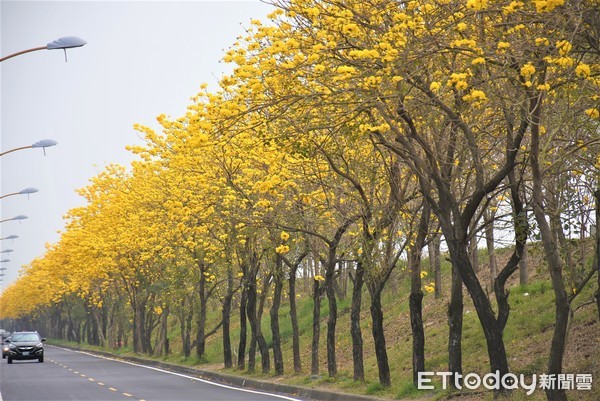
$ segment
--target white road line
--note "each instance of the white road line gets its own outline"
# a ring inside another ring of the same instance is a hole
[[[55,346],[52,346],[66,351],[75,352],[94,357],[107,360],[118,362],[148,369],[185,378],[215,386],[237,391],[268,396],[271,397],[292,401],[302,401],[296,398],[253,390],[236,387],[214,382],[179,373],[169,371],[154,367],[148,366],[126,361],[94,354],[83,351],[73,350]]]

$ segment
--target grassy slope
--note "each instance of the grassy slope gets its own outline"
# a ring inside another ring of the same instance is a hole
[[[366,380],[363,384],[352,381],[352,351],[349,330],[350,295],[338,304],[337,350],[339,377],[332,379],[327,377],[325,345],[327,302],[322,302],[321,357],[321,379],[310,379],[310,358],[312,303],[310,298],[300,298],[298,308],[300,324],[303,371],[300,375],[292,374],[291,327],[287,305],[282,307],[280,320],[286,373],[282,378],[258,373],[246,374],[253,377],[306,386],[340,389],[345,392],[367,394],[389,398],[446,398],[449,392],[439,390],[427,392],[413,388],[411,366],[412,350],[408,301],[408,280],[399,280],[397,292],[387,291],[384,296],[386,336],[393,383],[392,388],[384,389],[379,386],[377,369],[369,323],[368,294],[363,297],[362,325],[364,341]],[[545,271],[541,271],[540,263],[531,257],[530,286],[515,285],[518,273],[511,278],[510,295],[511,314],[505,331],[505,339],[511,372],[525,374],[529,383],[531,373],[545,373],[554,320],[553,291]],[[577,310],[570,331],[564,365],[564,373],[592,373],[595,380],[600,380],[600,325],[595,307],[592,303]],[[447,331],[446,309],[449,284],[446,280],[444,297],[436,300],[432,294],[425,295],[423,315],[426,339],[426,370],[431,371],[445,371],[447,362]],[[465,309],[463,335],[463,372],[488,373],[488,361],[484,337],[469,296],[465,292]],[[162,360],[189,365],[199,364],[202,369],[222,370],[222,340],[218,334],[208,339],[206,360],[184,359],[179,354],[181,347],[177,323],[173,322],[170,336],[172,355]],[[579,400],[600,400],[600,384],[594,383],[592,392],[568,391],[569,398]],[[574,303],[574,308],[593,299],[594,286],[591,282]],[[538,390],[528,398],[522,391],[516,391],[510,399],[545,400],[544,392]],[[493,399],[490,392],[453,395],[462,399]],[[268,311],[265,307],[262,325],[268,343],[271,339]],[[237,313],[235,309],[232,321],[232,344],[237,347]],[[216,307],[208,321],[218,322],[220,312]],[[446,262],[443,278],[447,279],[449,267]],[[479,258],[485,268],[486,255]],[[260,358],[257,354],[257,369],[260,370]],[[506,258],[500,250],[499,262]],[[232,369],[229,373],[243,374]]]

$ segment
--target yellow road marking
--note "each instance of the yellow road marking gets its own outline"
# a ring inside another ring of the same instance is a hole
[[[109,390],[114,391],[115,391],[116,393],[117,389],[110,387],[109,386]]]

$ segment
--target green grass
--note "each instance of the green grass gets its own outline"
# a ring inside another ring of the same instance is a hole
[[[409,285],[406,272],[399,271],[395,286],[389,285],[383,296],[387,347],[392,379],[392,388],[385,388],[379,384],[370,326],[369,293],[364,290],[361,323],[364,345],[365,382],[352,381],[352,345],[349,331],[351,295],[351,288],[345,299],[338,301],[338,314],[336,346],[339,375],[333,379],[327,376],[325,339],[327,328],[328,303],[325,297],[321,304],[320,378],[312,379],[310,375],[310,355],[313,303],[310,296],[305,295],[299,299],[297,307],[303,369],[301,374],[292,373],[292,331],[287,300],[282,305],[280,312],[280,326],[285,365],[285,376],[277,379],[293,385],[324,388],[358,394],[366,394],[389,399],[408,399],[415,398],[444,399],[450,392],[437,389],[429,393],[416,389],[412,382],[412,343],[408,305]],[[546,274],[536,274],[528,286],[511,285],[509,301],[511,309],[504,336],[511,371],[518,374],[532,375],[545,372],[554,322],[554,292]],[[426,371],[447,371],[448,330],[446,312],[449,295],[449,263],[443,260],[444,295],[443,299],[435,299],[433,294],[426,294],[423,301],[423,313],[426,341]],[[465,290],[463,333],[463,371],[485,374],[489,371],[486,343],[477,315],[468,295]],[[153,358],[179,364],[219,370],[222,366],[222,340],[219,332],[207,340],[205,358],[199,362],[194,355],[189,358],[182,357],[179,326],[174,320],[170,327],[171,355]],[[565,373],[591,373],[600,378],[600,353],[597,346],[591,349],[592,356],[581,358],[576,349],[565,354]],[[577,310],[570,333],[600,332],[600,326],[594,306]],[[261,326],[267,342],[271,345],[271,332],[268,306],[266,304]],[[232,346],[237,349],[239,339],[237,309],[234,305],[232,319]],[[595,384],[593,392],[569,394],[571,398],[586,400],[600,399],[599,385]],[[257,354],[257,371],[251,374],[233,369],[227,372],[270,380],[274,374],[260,374],[260,355]],[[590,300],[595,289],[590,283],[574,304],[574,308]],[[220,308],[214,306],[208,317],[208,328],[212,328],[220,319]],[[518,391],[510,399],[545,400],[543,392],[538,391],[528,398]],[[493,399],[490,392],[477,396],[481,399]],[[115,351],[126,354],[132,351],[123,349]],[[600,340],[597,335],[588,341]],[[485,260],[480,254],[480,264]]]

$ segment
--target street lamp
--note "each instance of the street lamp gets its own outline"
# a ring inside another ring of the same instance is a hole
[[[7,222],[5,221],[20,220],[28,219],[28,217],[24,215],[19,215],[12,218],[3,220],[0,220],[0,223]]]
[[[25,50],[0,58],[0,62],[1,62],[19,55],[35,51],[42,50],[46,50],[63,49],[65,52],[65,61],[66,59],[66,49],[84,46],[87,42],[80,38],[72,36],[67,37],[62,37],[54,41],[49,43],[45,46],[37,47]]]
[[[2,199],[6,197],[16,195],[20,195],[27,194],[29,199],[29,194],[38,192],[38,189],[30,187],[31,188],[26,188],[18,192],[12,193],[5,195],[0,196],[0,199]]]
[[[1,240],[3,240],[8,239],[13,240],[19,237],[16,235],[9,235],[9,236],[1,238],[0,239]]]
[[[57,141],[50,139],[44,139],[36,142],[30,145],[16,148],[5,152],[0,153],[0,156],[20,150],[34,148],[42,148],[44,152],[44,156],[46,154],[45,152],[45,148],[50,147],[57,145]]]

